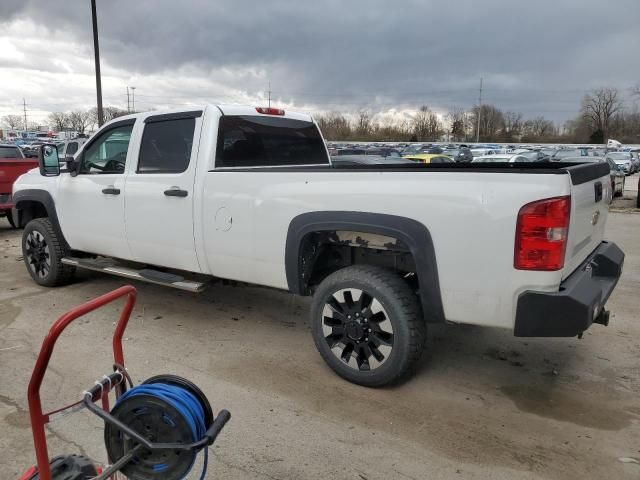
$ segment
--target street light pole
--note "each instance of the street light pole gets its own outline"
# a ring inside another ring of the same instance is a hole
[[[483,83],[483,79],[481,76],[480,80],[479,97],[479,104],[477,118],[476,142],[477,143],[479,143],[480,128],[480,124],[482,111],[482,95]]]
[[[96,82],[97,104],[98,127],[102,126],[104,119],[102,99],[101,74],[100,69],[99,44],[98,37],[98,31],[96,7],[96,0],[91,0],[93,35],[94,49]]]
[[[130,87],[129,87],[131,91],[131,98],[132,108],[132,112],[135,113],[135,91],[136,87],[132,86]]]

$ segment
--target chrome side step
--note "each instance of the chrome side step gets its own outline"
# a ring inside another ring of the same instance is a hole
[[[66,265],[74,266],[78,268],[90,270],[114,275],[135,280],[161,285],[196,293],[203,291],[205,287],[204,283],[188,280],[180,276],[146,268],[141,270],[138,270],[120,265],[115,261],[109,258],[85,259],[70,257],[65,257],[60,261]]]

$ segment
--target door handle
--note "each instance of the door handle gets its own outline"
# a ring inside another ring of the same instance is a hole
[[[120,189],[116,188],[113,186],[109,186],[106,188],[102,189],[102,193],[104,194],[113,195],[119,195],[120,193]]]
[[[183,197],[187,197],[188,195],[188,191],[180,189],[179,187],[175,186],[168,189],[164,191],[164,196]]]

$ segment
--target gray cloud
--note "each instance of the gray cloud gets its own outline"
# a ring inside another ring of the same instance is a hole
[[[233,91],[262,94],[270,78],[275,98],[298,105],[325,110],[387,109],[393,106],[415,107],[424,103],[440,108],[455,106],[469,107],[477,101],[479,76],[485,77],[485,99],[501,108],[561,120],[574,116],[584,91],[603,84],[625,88],[640,82],[640,64],[634,59],[640,48],[640,1],[618,0],[615,5],[599,0],[541,0],[533,2],[459,0],[455,2],[413,1],[330,0],[313,2],[275,0],[159,1],[98,1],[102,56],[105,64],[130,77],[154,76],[178,79],[185,75],[212,79],[209,91],[197,91],[201,84],[151,90],[138,84],[141,102],[145,93],[149,103],[186,101],[190,96],[225,98]],[[46,1],[2,1],[0,17],[9,21],[27,17],[49,28],[42,30],[42,39],[58,30],[72,36],[85,54],[91,56],[90,2],[62,2],[54,8]]]

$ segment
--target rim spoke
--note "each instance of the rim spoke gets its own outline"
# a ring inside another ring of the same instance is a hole
[[[377,346],[384,345],[390,347],[393,345],[393,334],[381,331],[374,331],[370,334],[369,339]]]

